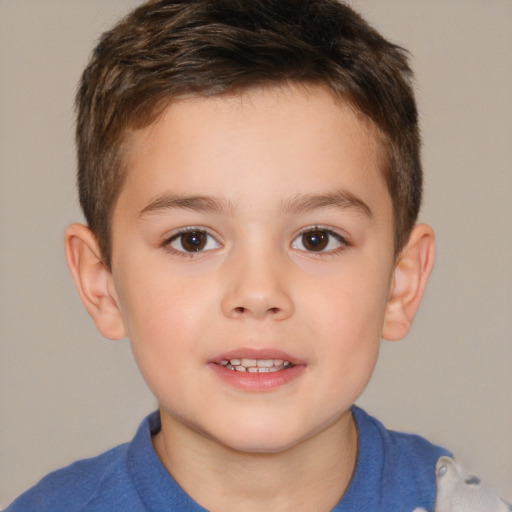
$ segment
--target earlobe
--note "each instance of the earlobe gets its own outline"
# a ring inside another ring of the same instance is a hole
[[[395,267],[382,333],[383,338],[392,341],[402,339],[409,332],[412,322],[421,300],[430,274],[433,267],[435,246],[433,229],[429,226],[424,224],[418,224],[413,229],[406,245],[401,252]]]
[[[108,339],[121,339],[126,335],[112,274],[101,259],[101,253],[96,238],[89,228],[84,225],[76,223],[67,228],[65,234],[65,248],[66,260],[80,298],[86,309],[94,321],[99,332]]]

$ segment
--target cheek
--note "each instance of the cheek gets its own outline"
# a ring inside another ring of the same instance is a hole
[[[122,289],[120,299],[123,309],[123,315],[126,320],[126,328],[135,361],[146,384],[160,403],[166,403],[167,399],[180,389],[195,364],[200,365],[201,359],[196,357],[200,340],[198,315],[197,311],[201,306],[194,294],[188,290],[180,290],[179,283],[160,280],[158,283],[143,285]]]
[[[193,351],[195,342],[198,338],[201,321],[200,316],[207,313],[206,297],[198,293],[197,283],[172,275],[168,272],[147,272],[137,272],[137,278],[121,284],[118,288],[121,308],[125,325],[136,359],[143,360],[154,359],[155,363],[165,360],[178,360],[188,352]],[[131,275],[136,273],[132,270]]]
[[[310,292],[308,303],[303,306],[307,311],[309,307],[308,321],[310,333],[316,335],[318,358],[328,358],[325,370],[330,375],[329,379],[335,387],[343,386],[348,393],[352,392],[356,395],[364,389],[374,368],[378,355],[388,293],[389,276],[381,272],[373,271],[371,266],[366,266],[362,271],[356,271],[351,267],[352,272],[343,272],[331,277],[325,291],[315,287],[315,293]]]
[[[345,269],[324,278],[317,279],[314,286],[310,286],[307,294],[302,295],[308,298],[303,307],[313,312],[312,319],[317,329],[328,331],[332,335],[328,338],[337,338],[336,333],[342,338],[363,341],[365,337],[359,337],[365,334],[375,333],[379,336],[383,324],[389,291],[391,272],[384,272],[375,265],[363,265],[347,265]]]

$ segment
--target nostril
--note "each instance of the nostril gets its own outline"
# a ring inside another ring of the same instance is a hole
[[[470,485],[476,485],[480,484],[480,479],[477,477],[473,475],[471,476],[470,476],[465,480],[465,484]]]
[[[279,312],[279,308],[275,307],[273,307],[268,309],[268,312],[271,313],[275,314]]]

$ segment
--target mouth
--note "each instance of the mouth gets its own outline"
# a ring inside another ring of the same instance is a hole
[[[273,390],[290,383],[302,375],[307,365],[302,361],[281,351],[269,350],[260,350],[242,349],[223,354],[210,362],[210,366],[218,377],[231,386],[247,391],[256,392]]]
[[[235,358],[230,359],[223,359],[218,364],[222,367],[233,371],[253,373],[270,373],[289,369],[295,366],[294,364],[287,360],[279,359],[273,359]]]

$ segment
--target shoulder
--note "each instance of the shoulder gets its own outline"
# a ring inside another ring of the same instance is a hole
[[[155,494],[162,479],[161,473],[165,473],[152,446],[151,435],[160,429],[160,418],[157,411],[144,419],[131,442],[120,445],[92,458],[81,460],[47,475],[41,481],[18,498],[7,508],[5,512],[81,512],[86,510],[90,512],[110,510],[122,510],[126,512],[135,512],[146,509],[142,501],[139,482],[143,478],[148,479],[147,474],[153,475],[149,479],[153,487],[149,493]]]
[[[110,501],[115,500],[129,492],[130,485],[127,470],[127,458],[128,444],[123,444],[95,457],[78,461],[66,467],[51,473],[45,477],[36,485],[23,494],[9,506],[6,512],[57,511],[71,511],[94,510],[94,503],[97,496],[102,496],[103,507]]]
[[[352,510],[348,505],[361,506],[363,498],[365,506],[353,510],[374,510],[400,512],[398,511],[410,512],[417,507],[425,507],[428,511],[432,508],[436,492],[435,469],[437,461],[442,455],[451,455],[447,450],[431,443],[420,436],[388,430],[382,423],[357,407],[353,407],[352,411],[357,426],[359,443],[357,464],[352,481],[342,502],[346,507],[339,510]]]
[[[4,512],[102,512],[116,510],[127,512],[174,510],[184,512],[206,512],[183,491],[161,463],[152,445],[152,436],[158,432],[161,426],[159,414],[157,410],[144,419],[131,442],[121,445],[94,458],[83,460],[50,474],[12,503]]]
[[[431,475],[435,475],[435,466],[439,457],[450,454],[447,450],[430,442],[419,435],[389,430],[378,420],[357,407],[353,407],[353,413],[358,429],[361,441],[372,445],[374,450],[377,446],[384,457],[382,462],[393,465],[396,469],[416,469],[415,473],[422,474],[426,470]]]

